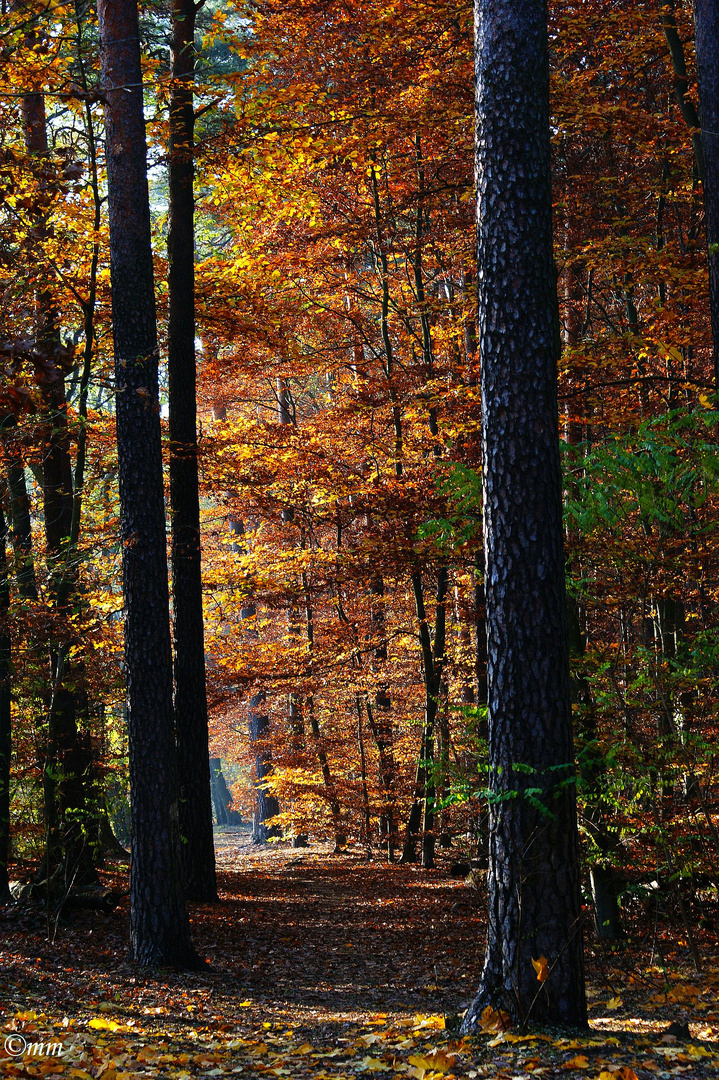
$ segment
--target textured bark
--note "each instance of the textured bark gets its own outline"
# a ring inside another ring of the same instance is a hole
[[[191,943],[182,887],[176,760],[173,726],[171,645],[158,385],[158,356],[137,9],[135,0],[100,0],[98,7],[106,130],[118,455],[125,610],[125,664],[127,683],[130,777],[132,809],[131,948],[133,958],[141,965],[197,966],[198,960]]]
[[[547,15],[545,0],[476,0],[475,15],[479,345],[483,411],[484,521],[490,759],[489,916],[485,962],[478,993],[464,1018],[464,1031],[476,1030],[485,1005],[504,1008],[523,1023],[533,1020],[586,1026],[573,753],[566,627],[556,380],[558,333],[552,245],[548,94]],[[531,959],[547,958],[550,976],[539,983]]]
[[[174,706],[180,790],[179,808],[185,893],[190,900],[209,902],[217,900],[210,780],[202,589],[196,410],[193,153],[194,133],[193,97],[195,0],[174,0],[172,32],[172,78],[169,103],[170,129],[168,173],[169,195],[168,236],[168,357],[171,538],[174,650]]]
[[[705,213],[709,266],[709,282],[715,385],[719,389],[719,61],[719,8],[715,0],[694,0],[695,32],[699,105],[699,114],[701,121],[701,141],[703,156],[703,180]]]

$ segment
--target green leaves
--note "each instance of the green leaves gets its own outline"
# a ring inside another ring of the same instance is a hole
[[[689,412],[677,410],[640,423],[635,432],[616,436],[595,445],[564,446],[567,495],[565,502],[565,517],[569,528],[588,534],[607,527],[619,537],[633,524],[647,531],[656,529],[662,534],[692,527],[692,516],[717,489],[719,476],[719,455],[711,432],[719,421],[719,411],[697,409]]]

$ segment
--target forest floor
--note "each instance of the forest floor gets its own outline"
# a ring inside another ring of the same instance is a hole
[[[630,926],[630,940],[613,951],[587,946],[587,967],[591,1028],[578,1038],[551,1032],[528,1035],[499,1030],[490,1016],[485,1034],[462,1040],[450,1028],[470,1002],[480,976],[485,895],[450,876],[448,863],[431,872],[368,860],[358,848],[334,857],[325,843],[297,851],[282,843],[255,849],[243,829],[217,833],[220,905],[191,905],[193,938],[209,968],[195,974],[138,972],[127,961],[128,898],[111,914],[73,910],[49,942],[45,919],[37,909],[16,906],[0,914],[0,1043],[0,1075],[118,1079],[164,1076],[179,1080],[201,1077],[266,1075],[304,1080],[340,1080],[374,1076],[380,1080],[435,1080],[456,1078],[647,1080],[651,1077],[714,1077],[719,1067],[719,947],[715,931],[704,925],[698,935],[703,972],[694,971],[681,932],[658,911],[639,913]],[[127,889],[126,867],[103,875],[116,888]],[[670,1023],[690,1027],[677,1035],[666,1033]]]

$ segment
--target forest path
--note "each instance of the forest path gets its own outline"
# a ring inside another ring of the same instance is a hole
[[[366,1018],[378,1012],[425,1013],[457,1013],[470,1002],[478,980],[483,948],[481,928],[484,906],[477,892],[449,876],[447,866],[431,872],[386,863],[377,854],[371,863],[358,849],[335,857],[328,842],[297,850],[279,843],[256,848],[239,829],[215,837],[222,904],[219,921],[208,907],[194,913],[193,929],[198,948],[220,970],[233,974],[251,998],[264,1002],[268,1019],[280,1017],[297,1024],[327,1010],[338,1019]]]
[[[358,848],[334,857],[329,843],[295,851],[283,843],[254,848],[246,830],[232,829],[216,836],[221,904],[190,905],[193,939],[210,966],[198,972],[140,972],[127,962],[128,898],[111,915],[79,910],[58,927],[54,943],[48,940],[45,919],[37,908],[12,908],[0,914],[0,1023],[13,1049],[19,1036],[29,1044],[55,1039],[63,1044],[62,1061],[33,1062],[0,1054],[0,1076],[71,1076],[83,1080],[133,1080],[138,1076],[188,1080],[238,1074],[309,1080],[360,1080],[370,1073],[393,1080],[439,1080],[443,1077],[563,1080],[656,1080],[678,1076],[706,1080],[719,1068],[718,970],[716,936],[702,938],[704,975],[691,973],[675,927],[667,925],[663,967],[651,962],[651,951],[657,944],[655,927],[611,955],[587,944],[591,1030],[581,1037],[488,1032],[478,1039],[459,1040],[445,1029],[445,1021],[467,1005],[476,987],[482,955],[484,895],[451,878],[448,861],[432,872],[367,859]],[[665,1033],[670,1021],[690,1024],[690,1040]],[[126,872],[107,872],[107,882],[125,889]]]

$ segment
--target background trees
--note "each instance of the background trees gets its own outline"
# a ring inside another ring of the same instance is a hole
[[[485,852],[486,720],[478,378],[472,174],[472,14],[468,5],[293,3],[206,4],[197,15],[195,121],[199,501],[204,562],[204,615],[213,756],[222,755],[239,809],[253,813],[257,762],[286,832],[359,840],[432,862],[434,843],[461,835],[474,856]],[[666,36],[667,10],[624,0],[610,6],[561,2],[550,9],[551,130],[561,337],[560,404],[570,625],[575,629],[571,682],[581,764],[580,825],[585,858],[624,894],[624,919],[644,881],[671,881],[667,895],[691,905],[694,882],[713,873],[716,604],[714,409],[702,188]],[[108,799],[119,831],[126,778],[118,530],[105,148],[96,23],[90,6],[54,7],[52,22],[40,3],[5,12],[1,33],[14,61],[0,115],[2,442],[10,600],[5,622],[11,643],[14,740],[10,786],[14,855],[30,855],[43,847],[45,828],[39,785],[53,643],[66,642],[88,708],[78,718],[98,821]],[[170,7],[147,5],[140,12],[160,356],[159,401],[166,405],[165,247],[170,93]],[[41,482],[48,437],[44,399],[60,370],[66,389],[67,446],[82,522],[70,547],[76,586],[63,611],[53,600],[53,550],[43,532]],[[40,161],[25,146],[21,98],[29,90],[46,98],[48,149]],[[672,14],[688,75],[683,100],[694,100],[691,6],[678,2]],[[61,343],[53,354],[36,348],[37,293],[46,291]],[[269,724],[250,746],[251,701],[262,701]]]

